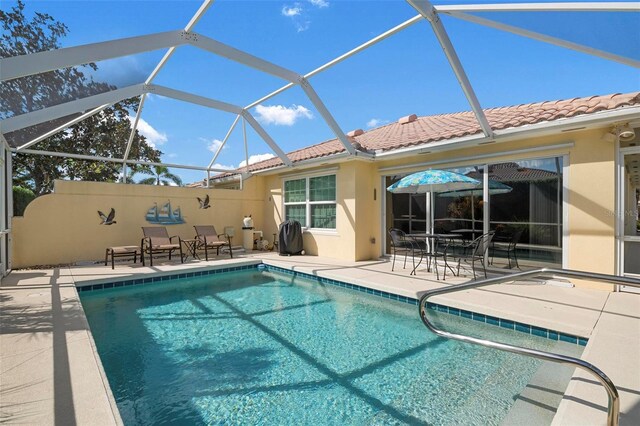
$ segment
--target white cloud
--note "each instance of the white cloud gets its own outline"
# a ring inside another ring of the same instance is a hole
[[[218,163],[216,163],[210,167],[214,168],[212,169],[216,169],[233,170],[237,168],[235,166],[231,166]]]
[[[276,156],[270,153],[266,153],[264,154],[257,154],[249,156],[249,165],[273,158]],[[232,170],[239,169],[245,167],[246,161],[242,160],[237,166],[232,166],[219,163],[213,164],[211,168],[216,169]]]
[[[288,6],[288,5],[283,6],[281,10],[281,14],[287,18],[291,19],[292,22],[296,28],[297,32],[301,32],[307,30],[309,27],[311,22],[309,18],[305,7],[301,3],[297,2],[292,5]]]
[[[270,153],[267,153],[263,154],[258,154],[249,156],[249,165],[269,159],[275,157],[275,155]],[[239,163],[238,168],[244,167],[246,165],[246,161],[243,161]]]
[[[142,135],[146,137],[147,141],[153,148],[157,148],[158,146],[162,145],[168,141],[166,133],[160,132],[154,128],[147,122],[144,119],[140,118],[137,127],[138,132]],[[135,118],[131,116],[128,117],[133,126]]]
[[[329,6],[329,2],[325,0],[309,0],[310,3],[315,6],[319,8],[324,8]]]
[[[170,158],[174,159],[172,158],[177,158],[178,156],[178,154],[176,153],[170,153],[166,154],[166,157]]]
[[[376,118],[372,118],[372,119],[368,121],[366,125],[367,125],[368,128],[372,128],[377,127],[384,124],[388,123],[388,120],[384,120]]]
[[[308,109],[300,105],[293,105],[288,108],[282,105],[265,106],[259,105],[255,108],[258,114],[258,118],[262,123],[279,125],[292,126],[298,119],[303,118],[313,119],[313,114]]]
[[[215,153],[219,149],[223,142],[222,140],[216,139],[210,140],[210,141],[204,138],[199,138],[202,140],[207,142],[207,147],[210,151]]]
[[[298,5],[300,4],[296,4],[293,6],[283,6],[282,10],[281,12],[283,16],[289,17],[293,17],[298,16],[302,13],[302,8]]]

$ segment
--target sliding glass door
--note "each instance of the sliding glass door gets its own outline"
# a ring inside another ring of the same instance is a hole
[[[421,232],[432,230],[436,233],[460,233],[467,241],[489,231],[496,231],[497,247],[512,245],[510,250],[492,250],[489,254],[498,265],[507,264],[509,258],[515,255],[520,263],[562,266],[563,228],[563,157],[546,158],[484,164],[453,168],[443,168],[475,179],[480,182],[477,189],[428,195],[386,194],[386,228],[393,227],[409,232]],[[389,186],[405,175],[385,177],[385,187]]]
[[[507,240],[512,236],[515,240],[518,259],[560,265],[562,261],[562,203],[563,199],[562,186],[563,165],[562,157],[516,161],[489,165],[489,174],[490,188],[492,182],[498,182],[506,188],[503,192],[489,193],[490,201],[490,229],[496,231],[497,240]]]
[[[395,228],[400,229],[406,233],[414,233],[425,232],[427,228],[427,203],[425,194],[393,194],[386,191],[386,196],[387,204],[390,208],[390,214],[387,215],[388,219],[387,228]],[[405,175],[399,175],[395,176],[390,176],[385,179],[385,188],[401,179]]]

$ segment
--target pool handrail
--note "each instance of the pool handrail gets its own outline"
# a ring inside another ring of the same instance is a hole
[[[427,317],[427,300],[433,296],[524,279],[538,277],[542,275],[549,275],[626,285],[640,288],[640,280],[627,277],[564,269],[548,268],[542,268],[533,270],[510,274],[503,276],[481,280],[453,286],[426,291],[420,298],[418,305],[420,317],[426,327],[438,336],[528,356],[554,362],[573,365],[591,373],[600,381],[607,391],[608,399],[608,409],[607,426],[618,426],[620,405],[618,392],[616,387],[608,376],[598,368],[590,363],[577,358],[549,352],[526,348],[449,332],[439,329],[432,324]]]

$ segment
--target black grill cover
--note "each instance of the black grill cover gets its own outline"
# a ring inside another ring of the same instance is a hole
[[[303,250],[303,241],[301,224],[297,221],[289,220],[280,224],[279,229],[279,242],[278,246],[280,255],[299,255]]]

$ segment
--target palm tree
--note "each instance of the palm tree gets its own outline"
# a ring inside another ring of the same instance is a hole
[[[122,175],[118,178],[118,182],[123,183],[121,182],[125,182],[129,184],[134,184],[138,183],[134,181],[134,175],[141,171],[142,166],[136,165],[138,164],[134,164],[130,166],[129,165],[128,170],[126,176],[126,181]]]
[[[138,184],[155,185],[161,185],[168,186],[173,183],[177,186],[182,186],[182,181],[180,177],[172,173],[170,173],[168,168],[164,166],[151,166],[151,168],[139,168],[136,172],[152,176],[142,179],[136,183]]]

